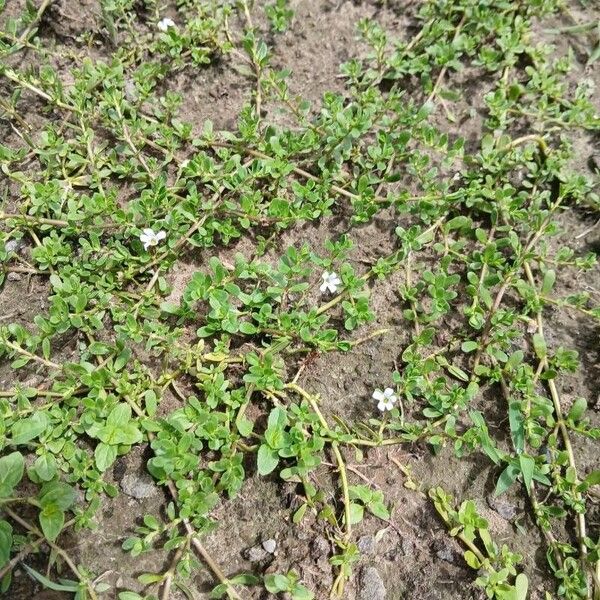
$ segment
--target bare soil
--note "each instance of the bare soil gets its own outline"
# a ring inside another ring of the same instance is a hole
[[[441,484],[459,499],[475,499],[498,543],[509,540],[513,549],[522,552],[531,584],[531,600],[542,600],[544,590],[553,590],[539,536],[530,516],[530,509],[521,498],[507,494],[499,504],[490,499],[498,473],[483,459],[455,459],[450,448],[437,457],[422,445],[407,445],[390,450],[377,449],[346,458],[358,481],[363,480],[382,490],[394,509],[390,527],[370,515],[355,530],[363,553],[345,593],[346,600],[373,600],[381,597],[365,595],[372,566],[383,582],[389,600],[483,599],[482,591],[473,585],[474,574],[463,562],[459,546],[450,539],[424,495],[403,487],[404,477],[391,457],[410,467],[426,489]],[[299,525],[291,524],[291,515],[299,505],[295,487],[273,478],[250,477],[235,500],[223,502],[213,513],[220,526],[206,540],[207,547],[228,574],[250,571],[284,572],[294,567],[319,600],[326,598],[332,582],[332,571],[328,561],[334,547],[310,515]],[[337,76],[340,63],[360,52],[355,25],[360,18],[374,17],[395,34],[408,37],[415,24],[416,2],[349,2],[315,0],[292,3],[296,15],[289,32],[273,36],[265,32],[274,53],[273,65],[292,69],[292,89],[311,101],[317,112],[323,92],[342,89]],[[409,337],[396,289],[404,275],[401,271],[386,281],[373,283],[372,296],[376,320],[368,330],[394,326],[394,335],[375,338],[346,354],[332,353],[319,357],[306,366],[300,380],[304,387],[321,395],[324,413],[340,415],[349,422],[369,418],[371,390],[387,382]],[[157,487],[144,498],[133,497],[122,491],[116,499],[107,499],[98,514],[98,530],[71,532],[63,545],[77,562],[93,569],[114,587],[105,597],[115,599],[120,588],[141,589],[135,577],[142,572],[159,572],[168,567],[168,556],[154,552],[134,559],[120,549],[123,541],[140,522],[142,515],[161,513],[167,499]],[[236,71],[233,59],[225,58],[204,69],[186,70],[167,78],[165,86],[184,94],[181,116],[199,131],[205,119],[211,119],[216,129],[232,129],[244,100],[250,95],[253,83]],[[598,330],[591,327],[591,321],[563,312],[548,316],[548,344],[578,349],[583,364],[578,373],[563,380],[562,396],[566,406],[579,394],[588,398],[596,424],[600,421],[600,352]],[[109,56],[111,50],[96,42],[84,43],[81,35],[96,31],[100,12],[99,3],[94,0],[79,3],[56,1],[44,17],[40,33],[47,45],[79,55]],[[21,275],[10,277],[0,291],[0,318],[25,323],[44,310],[48,288],[42,280]],[[398,217],[389,212],[380,214],[373,222],[352,231],[356,244],[353,256],[358,272],[366,270],[363,262],[390,248]],[[452,106],[461,135],[474,145],[481,139],[481,117],[477,112],[486,83],[476,79],[476,73],[465,73],[457,84],[465,99]],[[583,208],[564,214],[562,236],[583,253],[600,250],[600,228]],[[283,233],[277,247],[308,242],[318,251],[325,241],[350,227],[342,214]],[[125,481],[146,482],[144,452],[133,452],[117,462],[110,478],[123,490]],[[559,297],[582,287],[600,293],[600,269],[586,274],[568,273],[556,284]],[[41,594],[24,572],[16,570],[12,600],[62,598],[61,594]],[[578,39],[564,36],[557,40],[560,52],[573,47],[577,67],[571,75],[573,82],[586,75],[598,79],[598,70],[587,70]],[[169,274],[175,297],[207,256],[198,254]],[[597,447],[577,437],[577,455],[582,476],[598,466]],[[600,156],[600,141],[584,134],[577,141],[580,171],[585,172],[590,158]],[[206,599],[214,581],[202,566],[190,580],[195,599]],[[249,549],[272,537],[277,543],[276,553],[254,563],[247,558]],[[325,466],[315,474],[319,485],[336,497],[330,469]],[[504,415],[500,390],[490,390],[482,401],[498,407],[498,415]],[[0,388],[14,384],[15,373],[5,364],[0,367]],[[6,121],[0,121],[0,135],[9,146],[19,143]],[[40,384],[40,377],[33,368],[19,371],[17,377],[31,385]],[[248,254],[252,245],[246,240],[221,251],[224,259],[238,250]],[[38,102],[30,99],[27,113],[33,125],[41,120]],[[600,512],[593,506],[589,521],[591,530],[598,532]],[[5,17],[21,8],[23,1],[9,1]],[[269,598],[265,592],[250,592],[247,599]],[[550,26],[570,25],[566,20],[554,19]],[[184,600],[182,593],[173,590],[173,600]],[[21,251],[26,257],[29,241],[25,239]],[[65,62],[62,66],[64,74],[74,65]],[[540,26],[540,42],[545,38]]]

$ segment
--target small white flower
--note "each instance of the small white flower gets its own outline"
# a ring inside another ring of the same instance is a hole
[[[320,291],[323,293],[328,290],[331,293],[335,293],[337,290],[339,285],[342,283],[341,280],[335,272],[331,272],[325,271],[322,275],[323,282],[320,287]]]
[[[373,394],[372,398],[378,401],[377,407],[381,412],[390,411],[394,408],[394,404],[397,400],[397,397],[394,392],[393,388],[387,388],[383,391],[376,389]]]
[[[175,22],[171,19],[167,17],[166,17],[157,23],[157,27],[160,31],[165,32],[171,27],[176,28],[176,26]]]
[[[150,228],[145,228],[139,238],[144,246],[144,250],[146,250],[150,247],[156,246],[162,240],[166,238],[166,231],[161,230],[156,233]]]

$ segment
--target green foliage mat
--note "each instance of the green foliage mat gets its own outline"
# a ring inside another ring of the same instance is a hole
[[[574,139],[600,129],[589,79],[568,84],[574,58],[535,40],[541,18],[562,9],[554,0],[441,0],[422,3],[413,35],[365,20],[357,24],[364,52],[341,65],[343,93],[326,92],[319,108],[289,91],[290,72],[272,68],[270,40],[291,25],[294,10],[283,0],[258,8],[242,3],[178,1],[169,18],[153,1],[101,0],[101,27],[83,34],[77,44],[102,42],[107,55],[75,63],[76,49],[45,40],[42,24],[57,15],[48,0],[5,18],[0,37],[0,117],[6,138],[0,145],[3,177],[0,219],[0,284],[10,291],[12,272],[47,283],[47,305],[29,322],[0,321],[0,355],[15,386],[0,391],[0,569],[2,590],[10,592],[12,570],[19,564],[44,587],[94,599],[109,593],[92,564],[76,565],[60,543],[65,530],[94,528],[96,511],[119,491],[104,478],[116,461],[137,446],[149,446],[148,472],[170,497],[163,513],[145,516],[137,532],[123,532],[123,549],[135,555],[160,547],[170,552],[171,568],[139,576],[145,592],[120,591],[119,600],[166,598],[176,588],[191,595],[186,581],[202,561],[216,577],[212,597],[244,598],[253,585],[300,600],[314,597],[296,574],[231,573],[205,550],[201,535],[216,526],[210,514],[220,498],[233,498],[242,488],[249,471],[297,483],[303,502],[292,518],[296,524],[312,512],[334,543],[332,596],[341,596],[359,554],[352,528],[368,513],[387,523],[392,510],[381,491],[354,481],[343,452],[388,445],[421,444],[435,452],[449,444],[459,458],[474,453],[488,457],[500,494],[513,487],[526,497],[556,586],[547,593],[570,599],[600,597],[598,535],[585,520],[599,472],[581,473],[572,439],[598,436],[581,397],[567,407],[560,395],[562,375],[578,370],[577,351],[549,344],[545,317],[549,311],[571,311],[593,324],[600,319],[597,290],[557,294],[556,279],[595,266],[595,255],[583,255],[556,240],[567,211],[598,213],[597,176],[575,169]],[[398,347],[398,367],[366,403],[371,417],[357,423],[331,414],[327,401],[299,383],[302,370],[319,353],[350,352],[359,344],[395,335],[393,328],[375,329],[371,289],[394,276],[402,327],[411,331],[411,343]],[[440,487],[429,491],[442,523],[464,544],[465,558],[488,598],[523,600],[529,582],[517,553],[495,543],[471,499],[454,500]],[[168,87],[178,73],[190,74],[224,59],[255,86],[231,131],[216,131],[208,120],[197,130],[176,116],[183,97]],[[357,228],[383,215],[395,215],[394,248],[366,262],[353,240]],[[475,141],[461,138],[453,107],[472,98],[460,79],[466,74],[483,82],[482,126]],[[335,216],[345,230],[317,249],[301,242],[281,251],[282,232]],[[312,474],[330,454],[340,483],[336,500],[317,488]],[[474,405],[486,390],[494,391],[505,417],[501,431],[489,428],[489,414]],[[201,256],[180,298],[173,295],[171,274]],[[51,550],[49,571],[26,562],[42,546]],[[253,250],[224,258],[222,251],[243,237]],[[21,382],[32,372],[44,374],[37,388]],[[420,488],[405,466],[406,486]],[[591,66],[599,53],[592,44],[588,57]]]

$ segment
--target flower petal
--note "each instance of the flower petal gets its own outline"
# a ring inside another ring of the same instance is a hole
[[[166,233],[164,230],[160,230],[156,235],[156,240],[158,241],[162,240],[166,238]]]
[[[384,401],[380,401],[377,405],[378,410],[382,412],[384,412],[386,409],[386,405]]]
[[[328,289],[328,285],[327,282],[323,282],[320,286],[319,288],[322,293],[323,293]]]
[[[154,236],[154,232],[153,229],[149,228],[146,228],[142,230],[142,233],[147,236]]]
[[[377,389],[373,392],[372,397],[374,399],[380,401],[384,401],[385,398],[383,393],[378,389]]]

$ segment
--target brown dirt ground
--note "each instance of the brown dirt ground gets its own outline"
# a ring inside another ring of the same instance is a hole
[[[410,465],[425,487],[441,484],[458,498],[475,498],[498,543],[510,541],[512,547],[524,554],[532,585],[532,600],[542,599],[548,580],[540,540],[523,500],[509,494],[504,501],[515,506],[516,516],[511,523],[485,502],[493,490],[496,474],[484,459],[455,459],[449,448],[436,458],[423,447],[409,445],[391,450],[375,449],[361,457],[346,456],[356,473],[355,481],[365,478],[382,491],[394,509],[390,527],[370,516],[355,530],[367,548],[355,569],[356,575],[375,565],[387,590],[387,599],[479,599],[483,593],[472,584],[473,574],[462,562],[459,547],[447,537],[428,500],[402,486],[403,477],[389,457]],[[333,577],[328,560],[333,546],[310,515],[298,526],[291,525],[291,516],[298,503],[295,487],[270,478],[251,476],[236,499],[222,503],[213,513],[220,527],[206,539],[207,547],[229,574],[261,568],[281,572],[295,567],[320,600],[325,598]],[[323,91],[342,89],[337,77],[339,64],[359,51],[354,25],[362,17],[375,17],[399,36],[414,26],[415,2],[388,2],[385,9],[373,2],[314,1],[292,2],[296,15],[289,32],[270,38],[276,66],[293,70],[293,89],[318,107]],[[349,421],[367,418],[371,389],[387,382],[409,334],[396,291],[403,273],[373,285],[372,294],[376,320],[368,330],[389,327],[392,333],[361,345],[349,354],[328,354],[319,358],[302,373],[301,384],[322,396],[326,414],[342,414]],[[158,514],[166,502],[161,490],[141,501],[122,493],[102,506],[97,531],[70,534],[64,545],[77,562],[89,566],[117,588],[140,588],[135,578],[142,571],[159,571],[168,565],[166,556],[152,553],[133,559],[119,549],[124,538],[129,536],[143,514]],[[199,129],[205,119],[211,119],[216,128],[231,129],[244,99],[251,93],[252,84],[226,60],[199,72],[182,71],[167,80],[170,88],[185,93],[181,116]],[[549,314],[548,343],[578,349],[583,369],[564,380],[562,392],[566,405],[580,394],[596,405],[592,417],[598,422],[600,360],[597,331],[575,314]],[[77,3],[61,0],[47,12],[40,32],[43,38],[58,48],[70,47],[75,53],[107,54],[98,43],[84,44],[80,36],[96,27],[100,5],[94,0]],[[9,280],[0,291],[0,317],[26,323],[44,309],[47,287],[40,279],[22,277]],[[369,258],[389,249],[397,217],[383,212],[371,223],[352,231],[356,245],[355,258]],[[453,106],[462,135],[475,144],[481,135],[481,116],[469,111],[486,87],[473,73],[466,73],[457,81],[469,99]],[[594,223],[584,209],[564,214],[562,239],[574,242],[577,251],[599,251],[600,226],[587,232]],[[306,240],[318,250],[326,239],[344,231],[349,223],[335,217],[282,234],[278,249]],[[582,275],[566,274],[556,287],[559,294],[583,287],[600,294],[600,270]],[[117,463],[112,474],[117,485],[128,475],[142,473],[147,456],[134,451]],[[247,561],[244,551],[269,537],[277,540],[277,555],[259,565]],[[43,599],[24,572],[17,570],[11,598],[18,600]],[[202,256],[190,256],[190,261],[170,274],[175,296],[202,262]],[[576,451],[583,474],[597,466],[597,450],[589,441],[578,439]],[[572,80],[591,75],[584,68],[585,57],[578,40],[563,36],[558,42],[560,51],[574,47],[577,67]],[[191,580],[197,599],[207,598],[213,578],[201,567]],[[599,153],[598,140],[582,136],[576,143],[583,159]],[[335,493],[329,467],[316,471],[319,485]],[[346,600],[357,600],[361,577],[355,576],[345,592]],[[40,384],[40,375],[31,369],[19,371],[18,377],[32,385]],[[0,120],[0,134],[8,145],[19,143],[5,122]],[[0,387],[8,386],[15,373],[0,365]],[[483,401],[502,404],[499,392],[492,389]],[[24,3],[9,1],[6,14],[17,13]],[[248,251],[247,240],[223,252]],[[598,510],[591,514],[590,528],[598,531]],[[39,106],[33,101],[28,110],[34,124]],[[253,592],[247,598],[269,598],[267,593]],[[515,519],[525,525],[526,534],[514,526]],[[174,590],[172,599],[181,600],[185,597]],[[357,260],[356,269],[365,269]]]

